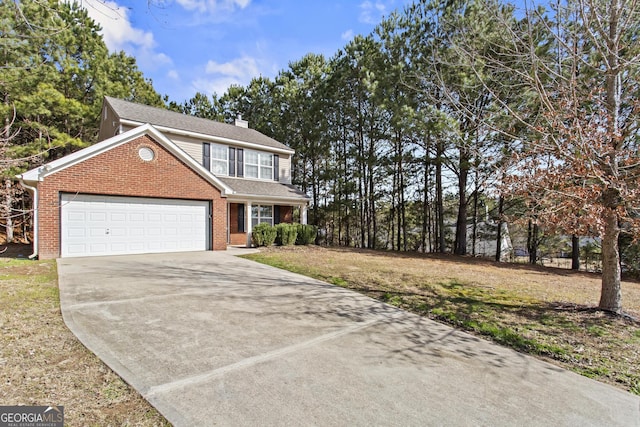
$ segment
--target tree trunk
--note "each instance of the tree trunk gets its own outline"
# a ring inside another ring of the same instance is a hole
[[[621,281],[621,270],[618,243],[620,231],[618,221],[618,216],[615,210],[610,208],[605,210],[604,215],[604,232],[602,238],[602,281],[601,296],[599,304],[599,308],[603,310],[619,314],[622,312]]]
[[[377,228],[376,207],[374,174],[375,160],[375,145],[376,141],[370,136],[369,143],[367,161],[368,196],[369,197],[368,210],[368,221],[367,225],[368,231],[367,241],[369,249],[375,249],[377,237]],[[374,135],[373,129],[370,129],[371,135]]]
[[[316,168],[316,160],[312,159],[311,163],[312,183],[312,201],[313,205],[312,214],[312,220],[314,225],[319,225],[318,217],[319,211],[318,213],[319,207],[319,182],[318,184],[319,177]]]
[[[575,233],[572,237],[572,270],[579,270],[580,268],[580,253],[579,238]]]
[[[406,205],[404,195],[405,188],[404,179],[404,175],[400,175],[400,197],[401,203],[400,208],[401,212],[402,230],[403,249],[406,253],[408,247],[407,246],[407,232],[406,209]]]
[[[441,253],[445,252],[444,208],[443,199],[442,172],[442,160],[444,153],[444,145],[442,141],[438,141],[437,145],[436,164],[436,212],[437,220],[436,224],[437,230],[437,251]]]
[[[476,251],[477,241],[478,216],[478,189],[476,184],[476,188],[474,192],[473,199],[473,208],[472,231],[472,255],[475,256],[477,255]]]
[[[396,207],[396,198],[395,194],[392,194],[391,199],[391,208],[389,218],[389,240],[391,243],[391,250],[396,251],[395,234]],[[397,175],[394,170],[392,188],[396,189],[396,181]]]
[[[531,220],[529,220],[528,226],[527,247],[529,254],[529,264],[537,264],[538,234],[538,225]]]
[[[468,156],[461,154],[458,186],[459,196],[459,203],[457,220],[456,225],[456,232],[454,253],[457,255],[466,255],[467,251],[467,202],[466,191],[468,176]]]
[[[400,171],[400,166],[397,162],[394,167],[394,171],[393,194],[392,198],[394,205],[394,212],[396,216],[395,220],[396,228],[394,235],[396,240],[394,243],[394,249],[400,251],[401,249],[401,226],[400,199],[399,183]]]
[[[5,179],[5,204],[6,218],[5,222],[6,238],[6,243],[12,243],[14,239],[12,213],[13,200],[12,193],[12,181],[9,179]]]
[[[599,304],[600,309],[619,314],[622,312],[621,291],[621,271],[618,241],[620,232],[618,215],[616,209],[621,203],[619,192],[612,188],[606,188],[604,196],[604,231],[602,237],[602,281],[601,296]],[[621,105],[621,72],[618,68],[620,51],[618,26],[623,4],[618,0],[611,0],[609,11],[609,36],[607,40],[608,55],[606,81],[606,98],[607,102],[609,134],[611,141],[610,176],[615,177],[618,173],[618,167],[616,155],[621,143],[620,134],[619,117]]]
[[[428,152],[425,152],[424,177],[424,188],[423,186],[424,193],[423,197],[422,226],[421,240],[422,244],[422,252],[425,253],[427,252],[427,241],[431,242],[428,236],[428,230],[430,230],[429,202],[429,173],[430,165],[429,156]]]
[[[496,251],[495,259],[498,263],[501,261],[502,243],[502,228],[503,222],[504,202],[504,198],[501,194],[499,198],[498,217],[498,224],[496,244]]]
[[[350,222],[349,213],[349,209],[351,202],[349,195],[351,190],[346,190],[350,187],[346,183],[343,185],[344,191],[340,191],[344,194],[344,215],[341,221],[345,221],[344,226],[345,229],[344,234],[344,246],[349,247],[351,242],[350,235],[349,220]],[[348,179],[347,171],[349,170],[348,165],[346,128],[343,127],[342,150],[341,157],[342,155],[342,172],[341,181]],[[339,241],[343,241],[342,236]]]

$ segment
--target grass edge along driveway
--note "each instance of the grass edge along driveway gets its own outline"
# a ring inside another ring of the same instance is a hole
[[[523,265],[498,264],[473,258],[399,253],[342,248],[308,247],[280,247],[262,248],[260,253],[242,256],[249,259],[348,288],[393,305],[486,338],[497,343],[534,356],[594,379],[640,395],[640,324],[631,318],[616,317],[593,309],[599,299],[600,281],[599,275]],[[640,314],[640,282],[623,282],[623,307],[637,319]]]
[[[64,323],[60,310],[56,265],[54,261],[33,261],[22,259],[0,259],[0,367],[3,373],[3,381],[0,387],[0,401],[4,405],[63,405],[65,413],[65,425],[105,425],[122,426],[127,425],[166,426],[170,425],[152,406],[93,354],[82,345]]]

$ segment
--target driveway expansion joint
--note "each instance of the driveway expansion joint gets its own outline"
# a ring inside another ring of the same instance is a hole
[[[361,330],[377,324],[382,323],[382,319],[373,319],[340,329],[297,344],[281,348],[258,355],[244,359],[235,363],[227,365],[199,375],[188,377],[174,381],[150,387],[143,395],[147,398],[151,398],[161,394],[168,393],[180,388],[208,381],[234,371],[246,368],[299,351],[315,346],[321,343],[335,339]]]

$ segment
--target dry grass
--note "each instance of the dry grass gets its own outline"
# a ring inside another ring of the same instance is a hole
[[[154,408],[80,343],[64,324],[60,311],[55,262],[0,259],[0,366],[3,373],[0,388],[0,401],[4,405],[63,405],[65,409],[65,425],[132,426],[163,426],[169,424]]]
[[[249,258],[300,273],[361,292],[386,302],[491,339],[499,343],[533,355],[585,375],[640,395],[640,324],[636,319],[640,318],[640,282],[622,282],[623,301],[628,317],[617,317],[595,310],[600,293],[600,277],[595,274],[523,265],[501,264],[470,258],[393,253],[339,248],[299,247],[267,248]]]

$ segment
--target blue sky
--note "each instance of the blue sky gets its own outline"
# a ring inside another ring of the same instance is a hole
[[[222,95],[231,84],[247,85],[253,77],[262,76],[273,78],[292,61],[300,60],[306,53],[316,53],[331,57],[357,34],[368,34],[386,16],[396,9],[401,9],[412,0],[148,0],[81,0],[81,4],[86,8],[90,16],[100,24],[106,44],[111,51],[123,50],[136,58],[139,67],[146,77],[151,78],[157,91],[175,101],[181,102],[190,98],[197,92]]]

